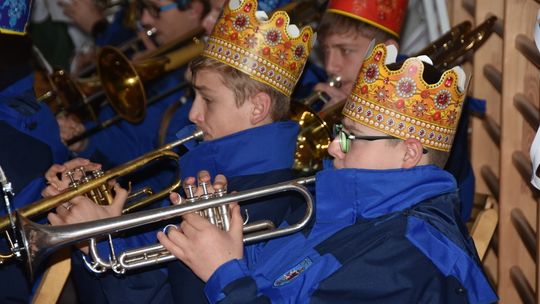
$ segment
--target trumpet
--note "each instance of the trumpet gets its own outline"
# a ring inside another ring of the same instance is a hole
[[[31,278],[33,278],[33,271],[51,254],[60,248],[86,240],[109,235],[115,233],[171,219],[189,213],[215,208],[234,202],[241,202],[289,191],[294,191],[303,196],[306,204],[306,211],[302,219],[294,224],[277,229],[267,229],[249,233],[243,237],[245,244],[283,236],[303,229],[309,222],[313,214],[313,198],[304,185],[315,181],[315,176],[304,178],[246,191],[197,200],[193,200],[183,204],[176,205],[128,214],[123,216],[76,224],[57,226],[42,225],[32,222],[17,211],[16,217],[17,229],[20,233],[22,249],[27,259],[27,264]],[[132,255],[124,261],[129,262],[126,266],[119,263],[113,265],[114,270],[122,273],[124,269],[131,269],[173,260],[174,256],[165,251],[164,247],[160,245],[156,245],[138,249],[136,258]]]
[[[114,168],[102,174],[100,174],[82,183],[76,183],[74,187],[64,192],[52,197],[44,198],[17,210],[17,213],[24,217],[34,217],[43,214],[65,202],[77,196],[88,194],[91,197],[98,197],[97,201],[109,201],[107,190],[102,188],[107,185],[110,180],[127,175],[155,161],[163,159],[169,159],[175,161],[179,160],[179,155],[171,150],[191,140],[197,140],[202,139],[203,131],[197,130],[191,135],[165,145],[155,150],[141,156],[129,162]],[[129,212],[146,205],[158,199],[164,198],[172,191],[178,188],[181,180],[177,179],[169,185],[169,186],[158,192],[144,198],[131,204],[123,210],[123,214]],[[0,232],[8,231],[6,230],[14,224],[11,213],[7,215],[0,217]],[[13,252],[5,255],[0,255],[0,263],[13,257],[17,253]],[[11,247],[18,248],[18,243]]]

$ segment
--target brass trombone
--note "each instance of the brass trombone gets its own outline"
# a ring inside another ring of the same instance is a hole
[[[322,169],[322,160],[328,156],[327,149],[331,142],[332,136],[331,129],[326,121],[322,119],[319,115],[306,105],[298,102],[291,102],[290,111],[290,118],[300,124],[300,131],[297,138],[294,162],[293,169],[308,174]]]
[[[113,179],[127,175],[147,165],[152,162],[162,159],[168,159],[176,161],[179,159],[179,155],[171,150],[191,140],[197,140],[202,139],[203,131],[197,130],[191,135],[168,144],[141,156],[129,162],[114,168],[106,172],[102,175],[92,179],[87,182],[78,184],[77,186],[64,192],[52,197],[44,198],[17,210],[17,213],[24,217],[34,217],[43,214],[65,202],[77,196],[97,191]],[[180,180],[178,178],[166,188],[150,196],[148,196],[136,202],[131,204],[123,210],[123,214],[146,205],[158,199],[166,197],[170,192],[175,190],[180,184]],[[10,215],[0,217],[0,232],[5,232],[12,224]],[[0,255],[0,262],[12,258],[14,254]]]
[[[187,86],[187,83],[182,83],[168,91],[151,100],[147,100],[143,84],[184,65],[197,56],[202,53],[204,45],[196,38],[203,34],[203,30],[199,28],[186,34],[174,41],[159,48],[133,63],[128,60],[118,49],[106,45],[98,54],[97,63],[98,75],[76,80],[71,79],[63,70],[54,72],[51,76],[51,83],[58,96],[56,107],[63,108],[64,113],[76,112],[82,120],[90,119],[97,120],[97,102],[102,100],[104,96],[118,115],[106,121],[102,122],[96,127],[73,139],[69,140],[67,144],[72,144],[93,134],[123,119],[132,123],[139,123],[144,118],[147,105],[176,91]]]
[[[309,222],[313,214],[313,199],[309,191],[303,185],[314,182],[315,176],[300,179],[227,195],[192,201],[182,204],[128,214],[123,216],[76,224],[57,226],[42,225],[29,221],[22,213],[17,213],[17,229],[20,233],[22,247],[27,258],[27,263],[31,277],[33,276],[33,271],[53,252],[63,247],[90,239],[100,237],[150,224],[168,220],[188,213],[200,211],[211,208],[218,208],[223,205],[235,202],[240,202],[288,191],[295,191],[302,195],[307,205],[305,215],[298,223],[282,228],[259,231],[250,233],[244,236],[244,242],[249,243],[283,236],[303,229]],[[173,260],[174,256],[166,252],[161,245],[148,246],[138,250],[136,259],[132,254],[129,259],[124,260],[129,264],[123,265],[118,262],[112,265],[116,272],[122,272],[126,269],[131,269]]]

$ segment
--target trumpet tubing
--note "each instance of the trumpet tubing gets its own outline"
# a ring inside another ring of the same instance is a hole
[[[131,229],[150,224],[168,220],[189,213],[217,207],[234,202],[240,202],[288,191],[296,191],[304,197],[307,206],[305,215],[299,222],[279,229],[259,231],[244,236],[244,242],[253,242],[278,237],[298,231],[306,226],[313,214],[313,198],[307,189],[302,185],[314,182],[316,177],[309,177],[274,185],[241,192],[234,193],[224,196],[190,202],[151,210],[141,211],[117,217],[82,223],[60,226],[39,225],[28,220],[21,214],[17,212],[17,224],[26,253],[30,275],[36,267],[51,254],[60,248],[86,240],[104,236],[114,233]],[[145,253],[148,258],[152,256],[152,261],[174,258],[169,256],[165,257],[160,255],[163,248],[152,246],[150,252],[146,248],[138,253],[140,258],[131,257],[131,261],[144,259]]]
[[[202,131],[196,131],[195,133],[187,137],[165,145],[158,149],[148,153],[138,158],[127,163],[114,168],[106,172],[100,176],[92,179],[87,182],[78,184],[74,188],[52,197],[44,198],[17,210],[18,214],[24,217],[34,217],[38,215],[43,214],[65,202],[77,196],[86,194],[100,188],[110,180],[126,175],[154,161],[164,158],[168,158],[174,160],[178,160],[179,156],[171,150],[174,148],[190,140],[202,138]],[[129,206],[130,210],[141,206],[161,197],[167,196],[169,192],[179,187],[180,181],[178,180],[169,187],[155,194],[155,197],[147,197],[139,202]],[[0,231],[4,231],[9,227],[10,223],[9,215],[0,217]]]

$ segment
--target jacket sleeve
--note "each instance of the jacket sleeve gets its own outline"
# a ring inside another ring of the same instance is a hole
[[[204,290],[207,298],[210,303],[220,303],[224,304],[229,303],[236,303],[240,304],[245,303],[271,303],[268,297],[261,295],[254,279],[249,274],[245,260],[231,260],[217,269],[207,282]]]

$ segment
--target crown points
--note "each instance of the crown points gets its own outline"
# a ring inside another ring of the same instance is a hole
[[[466,74],[454,69],[444,72],[435,84],[428,84],[423,78],[424,62],[419,58],[408,58],[398,70],[389,70],[387,66],[392,50],[381,44],[375,46],[363,64],[356,83],[346,105],[343,109],[343,114],[353,120],[369,126],[377,126],[384,132],[403,139],[410,138],[424,139],[423,145],[439,150],[449,151],[451,146],[465,97],[465,86],[460,85],[465,83]]]
[[[286,12],[279,11],[273,14],[270,19],[263,11],[257,11],[257,0],[230,0],[208,40],[208,45],[205,49],[204,55],[230,65],[250,75],[253,79],[267,84],[286,95],[290,95],[302,71],[309,54],[315,34],[310,27],[305,27],[300,30],[296,25],[290,24],[290,19]]]

